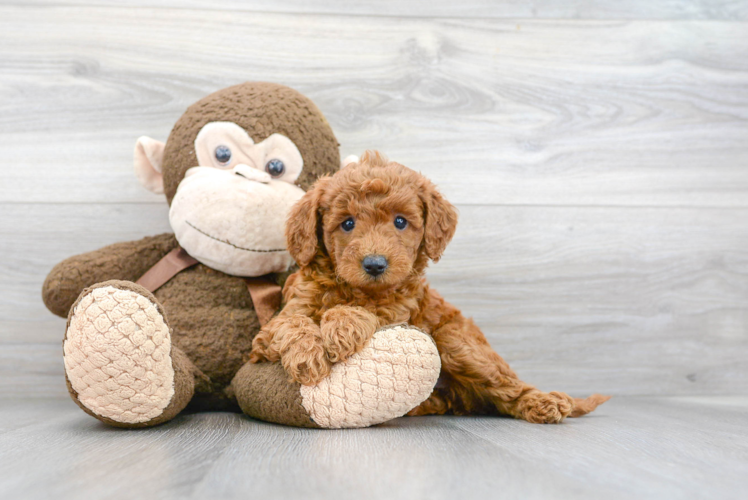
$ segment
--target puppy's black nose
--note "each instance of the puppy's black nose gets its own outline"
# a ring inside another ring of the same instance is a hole
[[[374,277],[382,274],[387,269],[388,263],[385,257],[380,255],[369,255],[364,258],[362,262],[362,266],[366,273]]]

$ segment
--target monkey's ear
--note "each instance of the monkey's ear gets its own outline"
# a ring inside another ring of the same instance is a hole
[[[447,245],[451,240],[455,233],[458,217],[457,209],[439,193],[431,182],[426,180],[422,186],[420,196],[424,205],[425,216],[424,239],[424,249],[427,256],[436,263],[440,259]]]
[[[145,188],[157,194],[164,194],[162,164],[165,144],[161,142],[146,136],[142,136],[137,139],[134,151],[134,165],[136,177]]]
[[[291,209],[286,224],[286,229],[287,248],[291,256],[299,266],[307,266],[314,258],[319,244],[317,233],[319,221],[319,211],[321,199],[324,192],[324,187],[330,178],[324,177],[319,179]]]
[[[352,163],[358,163],[360,158],[356,155],[349,155],[341,161],[341,169]]]

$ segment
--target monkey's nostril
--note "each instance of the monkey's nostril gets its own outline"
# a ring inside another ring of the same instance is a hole
[[[270,182],[271,178],[269,174],[244,164],[238,164],[232,169],[235,174],[248,180],[262,183],[266,184]]]
[[[362,262],[362,266],[366,273],[374,277],[382,274],[386,269],[388,265],[387,259],[383,256],[379,255],[369,255],[364,258]]]

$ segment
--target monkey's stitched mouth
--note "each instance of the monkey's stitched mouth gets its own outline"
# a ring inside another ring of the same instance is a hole
[[[185,221],[185,223],[200,233],[214,240],[233,247],[237,249],[250,252],[261,253],[267,253],[286,252],[286,249],[252,249],[239,246],[234,244],[229,241],[218,238],[209,234],[202,230],[198,228],[189,221]]]

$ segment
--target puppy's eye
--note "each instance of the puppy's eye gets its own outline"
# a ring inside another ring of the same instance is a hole
[[[285,167],[284,163],[280,160],[276,159],[272,159],[266,164],[265,168],[266,172],[270,174],[272,177],[276,178],[282,176],[285,171]]]
[[[214,154],[216,159],[221,165],[225,165],[229,163],[232,155],[231,151],[228,147],[223,145],[220,145],[216,147]]]
[[[352,218],[347,218],[341,225],[342,230],[346,232],[349,232],[353,230],[355,226],[355,220]]]
[[[401,216],[397,216],[394,221],[394,223],[395,227],[402,230],[406,227],[408,223],[406,219],[405,218]]]

